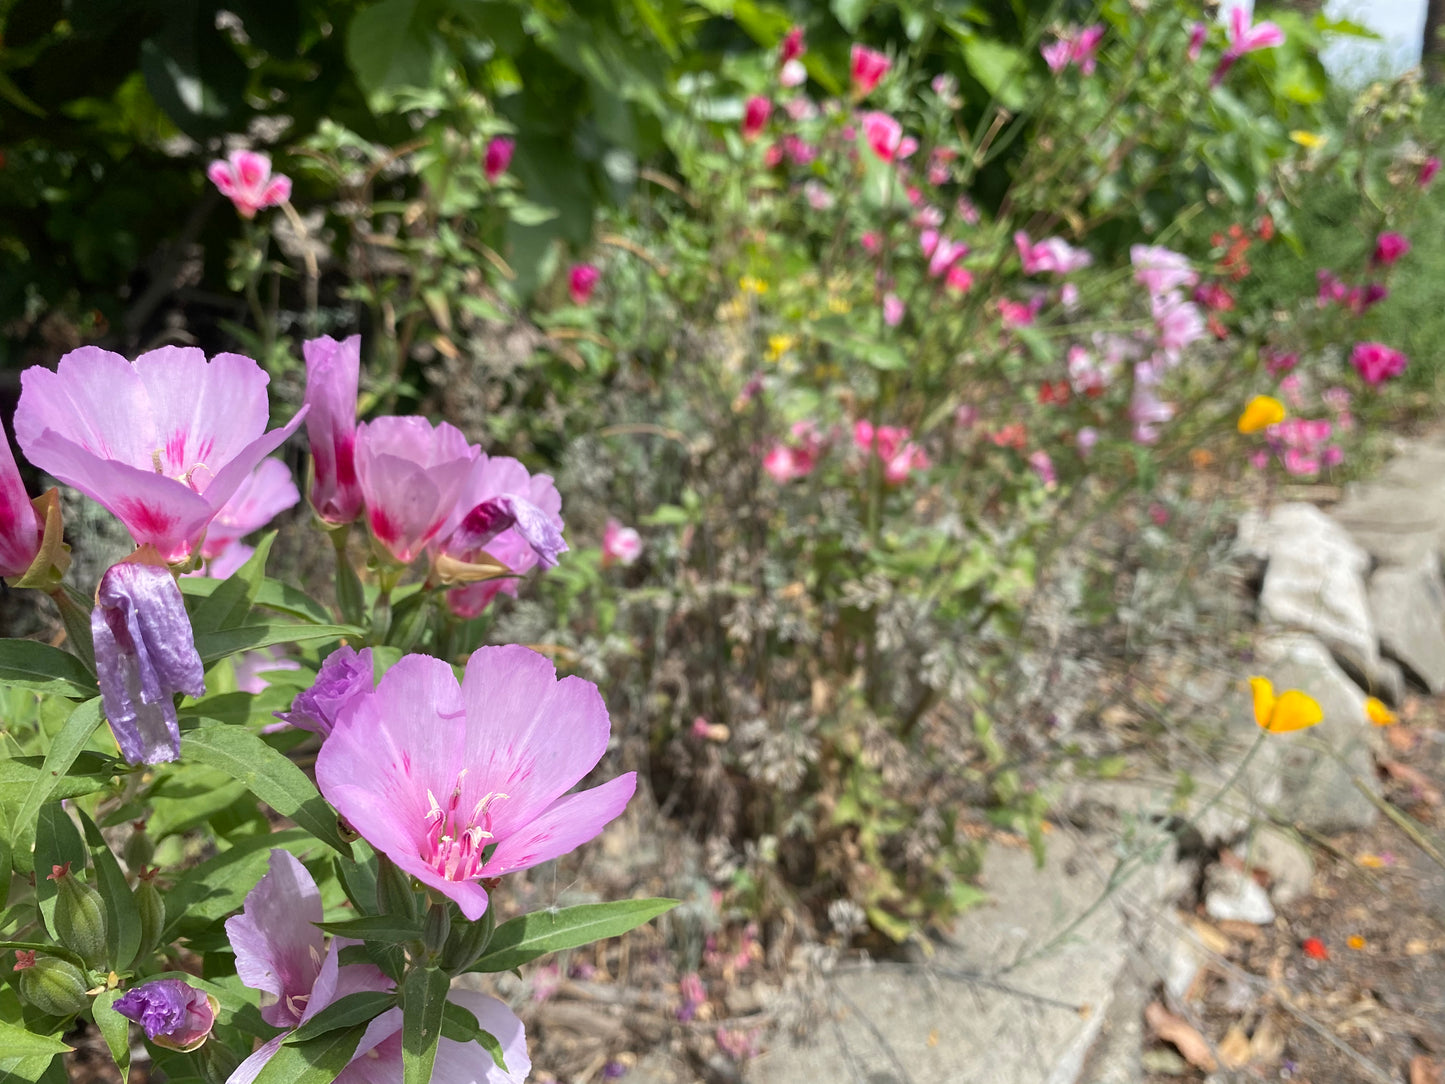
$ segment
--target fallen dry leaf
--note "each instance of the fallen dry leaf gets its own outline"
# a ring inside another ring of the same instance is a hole
[[[1409,1069],[1409,1084],[1445,1084],[1445,1073],[1440,1065],[1426,1055],[1417,1055],[1412,1059]]]
[[[1213,1072],[1217,1067],[1217,1063],[1208,1043],[1198,1031],[1181,1018],[1165,1009],[1158,1001],[1149,1003],[1145,1011],[1145,1020],[1156,1037],[1165,1042],[1172,1044],[1189,1063],[1206,1072]]]
[[[1212,952],[1222,955],[1226,955],[1233,946],[1233,942],[1214,925],[1196,916],[1189,916],[1187,921],[1191,930],[1205,948]]]
[[[1264,935],[1264,931],[1261,927],[1240,920],[1224,919],[1218,921],[1218,928],[1225,935],[1237,941],[1250,942],[1257,940]]]
[[[1413,767],[1393,760],[1381,761],[1381,767],[1394,779],[1409,786],[1419,800],[1433,807],[1439,807],[1445,798],[1426,775]]]

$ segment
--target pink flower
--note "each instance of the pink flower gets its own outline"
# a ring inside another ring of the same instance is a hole
[[[779,73],[779,84],[786,88],[792,88],[800,86],[807,81],[808,76],[806,67],[801,60],[793,59],[785,62],[781,67]]]
[[[215,558],[233,543],[269,523],[274,516],[296,505],[301,497],[288,467],[280,460],[267,458],[247,477],[217,514],[206,533],[201,552],[202,558]]]
[[[860,237],[860,243],[866,253],[875,254],[881,249],[882,242],[881,235],[875,231],[867,231]]]
[[[1081,456],[1088,456],[1097,443],[1099,436],[1097,430],[1092,427],[1082,427],[1075,436],[1075,444]]]
[[[573,266],[569,273],[569,294],[574,305],[583,306],[588,304],[601,274],[600,269],[589,263],[582,263]]]
[[[499,1041],[507,1071],[503,1072],[476,1043],[452,1040],[443,1035],[439,1042],[430,1081],[434,1084],[524,1084],[530,1073],[531,1067],[523,1025],[516,1015],[496,998],[472,990],[454,989],[448,993],[448,1000],[469,1011],[483,1029]],[[350,1063],[334,1080],[334,1084],[389,1084],[403,1079],[404,1069],[402,1011],[394,1007],[371,1021],[357,1046]],[[251,1084],[234,1076],[226,1084]]]
[[[900,324],[905,314],[905,305],[896,293],[890,292],[883,297],[883,316],[885,324],[890,327],[895,327]]]
[[[1441,168],[1441,158],[1431,155],[1420,166],[1417,178],[1417,185],[1422,189],[1428,187]]]
[[[1407,366],[1407,359],[1404,354],[1377,342],[1362,342],[1356,344],[1351,353],[1350,361],[1366,384],[1372,387],[1378,386],[1385,381],[1401,374]]]
[[[1070,42],[1062,37],[1041,46],[1041,53],[1049,69],[1055,73],[1060,73],[1067,67],[1072,55],[1072,46]]]
[[[43,525],[26,492],[8,440],[0,432],[0,577],[20,577],[26,573],[38,555],[43,533]]]
[[[344,645],[332,651],[323,662],[312,685],[294,697],[290,711],[274,713],[276,717],[289,725],[327,737],[343,709],[362,696],[368,695],[374,688],[372,649],[366,648],[359,651]]]
[[[1032,325],[1044,301],[1043,295],[1037,295],[1026,303],[1005,298],[999,300],[998,305],[1000,316],[1005,327],[1018,327]]]
[[[871,93],[891,67],[891,62],[888,57],[859,43],[854,43],[851,48],[850,57],[851,62],[850,71],[854,96],[861,99]]]
[[[835,198],[822,182],[815,178],[811,178],[803,184],[803,193],[810,207],[818,211],[825,211],[831,209],[835,203]]]
[[[1105,32],[1104,24],[1096,24],[1086,28],[1069,28],[1055,41],[1041,47],[1041,53],[1051,71],[1059,73],[1070,63],[1076,63],[1085,75],[1092,75],[1096,68],[1098,46]]]
[[[1371,260],[1372,265],[1378,267],[1386,267],[1392,265],[1410,251],[1411,245],[1405,237],[1397,232],[1387,231],[1378,236],[1376,244]]]
[[[208,166],[207,175],[225,197],[231,200],[243,218],[252,219],[259,209],[282,204],[289,199],[292,183],[289,177],[279,174],[272,176],[272,164],[268,155],[244,150],[235,150],[230,153],[227,160],[215,160]]]
[[[573,676],[558,680],[547,658],[520,645],[482,648],[472,653],[460,686],[448,662],[420,655],[406,655],[385,674],[375,691],[342,712],[316,759],[316,780],[324,796],[371,845],[424,884],[455,901],[468,920],[477,921],[488,907],[487,891],[477,881],[532,867],[566,853],[593,838],[622,811],[635,789],[635,772],[573,795],[567,792],[594,768],[606,749],[611,726],[597,686]]]
[[[270,686],[270,681],[263,675],[283,671],[296,671],[300,669],[299,662],[284,655],[279,647],[272,647],[267,649],[248,651],[233,657],[233,669],[238,691],[256,696]],[[273,729],[283,729],[280,724],[270,724],[263,732]]]
[[[742,124],[742,134],[745,140],[755,139],[765,128],[772,112],[772,103],[768,98],[761,96],[752,96],[746,102]]]
[[[1013,236],[1026,274],[1053,273],[1065,274],[1089,266],[1093,259],[1086,251],[1073,247],[1060,238],[1050,238],[1031,244],[1027,232],[1019,231]]]
[[[1196,22],[1191,26],[1187,55],[1191,63],[1198,60],[1208,36],[1208,26],[1203,22]]]
[[[791,440],[787,442],[775,442],[763,458],[763,469],[777,482],[781,484],[807,476],[814,470],[823,448],[823,440],[812,421],[805,420],[795,423],[791,428]]]
[[[967,293],[973,286],[973,275],[971,271],[958,263],[948,269],[944,284],[951,290],[957,293]]]
[[[800,26],[793,26],[785,35],[779,47],[779,64],[785,64],[801,57],[806,51],[804,40],[804,28]]]
[[[305,402],[309,408],[307,430],[313,461],[313,481],[310,494],[311,505],[325,522],[338,525],[352,522],[361,513],[362,497],[355,464],[356,421],[360,363],[360,336],[352,336],[339,342],[327,335],[303,343],[306,372]]]
[[[1206,332],[1204,319],[1198,307],[1177,291],[1163,296],[1155,296],[1150,302],[1159,337],[1160,348],[1171,363],[1177,363],[1184,349],[1192,343],[1204,337]]]
[[[1160,246],[1133,245],[1130,250],[1131,262],[1135,269],[1135,278],[1154,298],[1180,288],[1191,288],[1197,284],[1198,276],[1187,257],[1179,253]]]
[[[1070,347],[1067,353],[1067,368],[1070,383],[1076,393],[1088,396],[1097,396],[1104,391],[1113,374],[1115,364],[1108,359],[1102,364],[1093,357],[1083,346],[1076,344]]]
[[[865,138],[875,154],[884,162],[891,162],[899,153],[902,141],[902,128],[900,123],[890,115],[879,111],[872,111],[862,115],[861,122]]]
[[[966,243],[954,241],[939,234],[937,230],[925,229],[920,233],[920,247],[924,255],[929,259],[928,272],[931,277],[943,276],[970,251]]]
[[[1230,12],[1230,21],[1228,30],[1229,44],[1211,78],[1211,86],[1217,86],[1238,59],[1247,53],[1280,45],[1286,39],[1283,31],[1273,22],[1262,22],[1253,26],[1249,24],[1250,14],[1243,6],[1236,6]]]
[[[1150,444],[1158,440],[1158,426],[1173,418],[1175,409],[1172,405],[1161,401],[1156,394],[1150,377],[1141,378],[1136,366],[1136,378],[1129,411],[1130,420],[1134,423],[1134,438],[1137,443]]]
[[[811,163],[818,155],[818,148],[814,145],[793,134],[789,133],[783,137],[782,146],[785,154],[796,165],[805,166]]]
[[[1044,450],[1037,450],[1028,456],[1029,465],[1047,488],[1052,489],[1057,485],[1057,475],[1050,456]]]
[[[357,475],[365,499],[366,517],[374,538],[400,563],[409,565],[436,536],[449,517],[470,472],[476,453],[457,429],[446,422],[433,426],[426,418],[386,416],[357,426]]]
[[[1261,359],[1267,372],[1273,376],[1281,376],[1291,371],[1298,363],[1299,357],[1297,353],[1284,351],[1273,348],[1266,348],[1261,351]]]
[[[633,528],[624,526],[614,519],[609,519],[605,526],[601,549],[603,567],[617,562],[625,567],[634,564],[639,558],[643,550],[643,542],[638,532]]]
[[[494,183],[509,168],[515,148],[515,139],[505,136],[496,136],[489,141],[485,150],[484,161],[484,174],[488,183]]]
[[[84,346],[63,356],[56,371],[32,366],[21,375],[22,392],[15,416],[17,442],[33,464],[96,500],[122,520],[138,544],[153,544],[166,561],[188,560],[205,530],[255,467],[297,428],[309,408],[304,406],[286,426],[266,432],[269,410],[265,388],[269,378],[252,359],[221,353],[209,362],[198,348],[165,347],[142,355],[132,364],[115,353]]]
[[[227,545],[217,554],[206,561],[204,569],[182,574],[184,577],[201,576],[222,580],[227,579],[242,567],[255,553],[255,548],[238,541],[233,541]]]
[[[910,440],[910,431],[905,427],[881,426],[876,428],[866,419],[860,419],[854,424],[853,438],[856,447],[865,452],[874,452],[882,460],[884,480],[890,484],[898,484],[906,480],[911,471],[925,469],[932,464],[925,452]]]

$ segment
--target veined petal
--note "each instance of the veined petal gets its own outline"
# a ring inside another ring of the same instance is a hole
[[[133,368],[147,395],[155,445],[144,450],[145,460],[131,465],[148,465],[152,455],[159,451],[163,474],[178,478],[199,464],[206,464],[211,476],[265,431],[269,416],[267,389],[269,377],[254,360],[235,354],[221,353],[208,360],[201,349],[170,346],[137,356]]]
[[[598,835],[607,824],[621,814],[635,791],[636,772],[628,772],[593,788],[563,797],[518,830],[503,837],[482,871],[482,877],[494,877],[528,868],[567,853]]]
[[[50,430],[90,455],[152,470],[150,453],[157,445],[146,392],[132,365],[120,355],[88,345],[63,355],[54,371],[34,365],[21,373],[22,394],[14,418],[17,442],[30,462],[72,485],[81,486],[62,477],[31,447],[46,430]]]
[[[294,1027],[311,1008],[309,1003],[323,966],[323,935],[317,925],[323,917],[320,895],[313,878],[299,860],[285,850],[272,849],[268,871],[247,894],[242,913],[225,920],[226,931],[236,955],[237,973],[244,984],[275,999],[261,1009],[262,1018],[276,1027]],[[336,964],[333,959],[330,980],[334,990]]]
[[[288,1034],[284,1033],[272,1038],[256,1050],[239,1065],[226,1080],[225,1084],[251,1084],[280,1049]]]

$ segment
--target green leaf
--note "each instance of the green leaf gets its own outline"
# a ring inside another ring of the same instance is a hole
[[[13,820],[12,838],[15,850],[15,859],[24,870],[27,865],[32,829],[40,809],[56,789],[62,776],[67,773],[99,724],[101,716],[100,700],[96,698],[77,705],[51,743],[39,772]]]
[[[996,40],[968,34],[961,39],[965,62],[971,75],[1001,104],[1011,110],[1021,109],[1028,102],[1023,81],[1023,60],[1020,51],[1015,47]]]
[[[181,931],[193,929],[203,930],[215,920],[241,907],[245,896],[266,871],[270,852],[273,848],[286,849],[300,857],[316,846],[314,838],[299,828],[239,840],[229,849],[187,870],[166,894],[167,924],[161,940],[168,943]]]
[[[123,990],[107,990],[98,995],[93,1002],[94,1022],[101,1033],[120,1071],[122,1084],[127,1084],[130,1059],[129,1020],[116,1012],[113,1007],[113,1002],[125,994]]]
[[[849,35],[855,34],[872,5],[872,0],[831,0],[830,7],[835,17]]]
[[[209,664],[221,658],[246,650],[253,650],[278,644],[342,639],[346,638],[359,639],[364,633],[360,628],[350,625],[261,623],[211,631],[195,637],[196,648],[204,663]]]
[[[476,1042],[486,1050],[499,1070],[508,1072],[501,1043],[495,1036],[481,1028],[474,1014],[464,1007],[449,1001],[445,1007],[442,1029],[444,1037],[462,1043]]]
[[[333,618],[327,610],[299,588],[271,579],[266,579],[261,583],[254,600],[255,606],[285,614],[312,624],[329,624]],[[223,586],[223,582],[207,577],[184,577],[179,581],[183,595],[198,598],[209,598]]]
[[[0,1084],[18,1084],[23,1081],[29,1084],[41,1084],[49,1074],[52,1064],[64,1064],[54,1062],[54,1054],[14,1057],[0,1056]]]
[[[470,971],[497,972],[511,970],[548,953],[581,946],[628,932],[675,907],[679,901],[665,898],[647,898],[575,906],[554,912],[538,911],[509,920],[497,928],[486,953],[470,967]]]
[[[51,1055],[71,1051],[71,1047],[59,1039],[35,1034],[16,1024],[0,1021],[0,1049],[6,1058]]]
[[[368,1023],[377,1016],[395,1005],[396,1001],[394,994],[373,991],[362,991],[344,996],[326,1007],[295,1030],[285,1041],[289,1043],[303,1042],[323,1034],[340,1029]]]
[[[113,964],[119,971],[129,968],[139,950],[141,931],[140,918],[133,894],[120,867],[99,829],[86,813],[79,811],[79,817],[97,876],[97,888],[104,902]]]
[[[234,574],[224,581],[196,606],[191,616],[192,632],[198,636],[224,629],[242,626],[246,623],[264,576],[265,565],[277,532],[271,531],[259,542],[253,555]]]
[[[429,84],[434,46],[418,15],[417,0],[383,0],[359,11],[351,20],[346,43],[347,59],[358,81],[369,94],[405,86],[421,87]]]
[[[48,930],[55,936],[54,914],[58,885],[49,877],[54,867],[69,863],[77,875],[83,873],[86,863],[86,851],[79,831],[58,799],[41,807],[35,826],[35,893]]]
[[[321,929],[332,934],[360,940],[399,944],[420,939],[423,934],[421,927],[415,924],[409,925],[393,915],[375,915],[342,921],[319,924]]]
[[[350,856],[350,846],[340,836],[336,816],[301,769],[254,734],[236,727],[212,724],[189,732],[182,738],[182,756],[225,772],[244,785],[259,799],[344,855]]]
[[[0,683],[28,688],[38,692],[77,698],[90,698],[98,695],[98,686],[94,677],[76,655],[39,641],[23,639],[0,639]]]
[[[283,1045],[255,1078],[254,1084],[331,1084],[344,1068],[348,1066],[367,1025],[358,1024],[346,1029],[329,1032],[306,1042]]]
[[[81,796],[106,787],[117,772],[116,759],[94,751],[83,751],[76,758],[71,767],[53,782],[50,797],[58,799]],[[33,786],[43,770],[44,757],[39,756],[6,758],[0,761],[0,794],[18,794]]]
[[[403,1017],[403,1084],[430,1084],[451,979],[440,967],[412,968],[405,976],[401,990]]]

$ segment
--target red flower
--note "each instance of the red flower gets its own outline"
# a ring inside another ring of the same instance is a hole
[[[1313,936],[1304,940],[1301,944],[1301,949],[1305,955],[1313,959],[1324,960],[1329,959],[1329,952],[1323,941]]]

